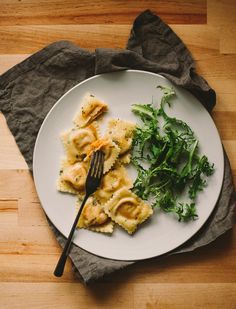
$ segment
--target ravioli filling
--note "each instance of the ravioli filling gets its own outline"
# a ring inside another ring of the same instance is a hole
[[[81,104],[80,108],[74,119],[74,123],[78,124],[81,127],[83,127],[90,123],[103,113],[107,111],[108,108],[106,103],[101,101],[93,95],[88,93],[84,97]]]
[[[71,141],[81,154],[86,154],[86,152],[88,152],[90,148],[90,144],[96,140],[97,138],[97,133],[95,128],[91,125],[86,128],[82,128],[77,130],[72,130],[70,135],[70,139]]]
[[[67,160],[71,163],[77,162],[78,161],[82,161],[88,151],[89,151],[91,143],[92,143],[97,140],[98,136],[97,127],[97,123],[95,122],[87,127],[83,128],[76,127],[66,132],[62,133],[61,137],[67,156]]]
[[[100,202],[106,202],[116,191],[125,186],[125,187],[130,188],[134,185],[132,181],[129,177],[126,170],[123,166],[118,166],[111,169],[107,174],[106,173],[102,179],[100,186],[96,192],[95,193],[95,194],[97,198]]]
[[[120,151],[119,147],[108,138],[103,138],[105,139],[101,139],[97,140],[91,144],[91,147],[89,152],[87,154],[87,158],[86,156],[85,161],[88,161],[90,157],[91,157],[93,152],[98,150],[102,150],[104,154],[104,173],[108,172],[114,164],[117,159],[118,156]]]
[[[115,193],[111,199],[104,205],[104,209],[106,213],[110,216],[112,220],[119,224],[122,227],[130,234],[131,234],[137,229],[138,225],[142,223],[152,215],[153,211],[151,206],[147,204],[136,195],[127,188],[123,187]]]
[[[81,228],[85,228],[94,231],[98,232],[111,233],[113,232],[113,223],[109,217],[104,211],[102,206],[96,200],[92,195],[87,201],[84,207],[79,220],[77,227]],[[80,201],[78,202],[79,207],[78,208],[80,207]]]
[[[124,217],[130,219],[137,219],[139,214],[140,214],[140,207],[137,206],[135,202],[136,202],[134,198],[130,197],[131,198],[124,198],[117,204],[115,214],[119,214]]]
[[[87,173],[87,169],[85,164],[79,162],[77,163],[69,166],[65,168],[61,176],[62,180],[63,180],[71,184],[75,189],[80,190],[80,191],[85,189],[85,184]]]

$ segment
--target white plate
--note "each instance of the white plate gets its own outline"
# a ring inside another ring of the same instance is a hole
[[[136,122],[137,118],[131,113],[131,105],[135,103],[142,103],[159,102],[162,95],[161,90],[156,88],[157,85],[173,86],[175,90],[177,95],[173,101],[172,108],[167,112],[185,121],[190,125],[199,139],[202,153],[206,154],[211,162],[215,163],[215,172],[208,180],[208,185],[204,192],[200,192],[197,203],[198,220],[187,223],[180,223],[170,215],[159,212],[154,214],[150,220],[142,225],[134,235],[130,236],[122,228],[116,227],[112,237],[86,230],[75,231],[74,243],[87,251],[102,257],[120,260],[140,260],[161,255],[181,245],[195,234],[205,222],[213,210],[220,192],[223,178],[223,169],[224,163],[222,145],[216,128],[210,116],[196,98],[182,88],[176,87],[160,75],[142,71],[129,70],[121,72],[111,73],[95,76],[82,82],[63,95],[50,111],[42,125],[37,138],[34,151],[33,170],[36,187],[42,205],[47,215],[60,232],[67,237],[75,217],[75,197],[71,195],[57,192],[55,184],[59,173],[60,160],[64,153],[59,137],[60,132],[72,127],[72,119],[78,107],[82,96],[87,92],[91,92],[109,104],[109,111],[104,118],[104,125],[109,117],[117,117]],[[132,177],[136,176],[132,167],[129,171]]]

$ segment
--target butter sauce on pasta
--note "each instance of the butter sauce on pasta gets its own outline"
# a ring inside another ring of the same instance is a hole
[[[74,127],[61,135],[61,139],[65,150],[66,158],[62,160],[60,173],[56,188],[60,191],[78,195],[78,200],[76,204],[76,210],[78,211],[83,197],[85,193],[85,183],[87,175],[89,163],[93,152],[100,149],[104,152],[105,157],[104,168],[104,175],[99,188],[87,201],[82,212],[77,227],[87,229],[95,232],[108,233],[112,233],[115,223],[116,223],[130,234],[134,233],[138,226],[152,215],[153,209],[130,190],[133,186],[133,182],[129,177],[124,165],[130,163],[132,140],[136,124],[120,119],[109,119],[104,137],[100,136],[98,124],[95,120],[108,109],[108,105],[91,94],[86,94],[83,99],[79,109],[74,118]]]

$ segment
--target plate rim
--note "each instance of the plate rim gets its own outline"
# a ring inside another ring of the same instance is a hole
[[[220,188],[215,204],[203,223],[201,224],[193,234],[178,246],[163,253],[162,254],[154,255],[144,258],[130,259],[108,258],[110,257],[103,256],[85,249],[77,244],[73,241],[73,244],[79,248],[91,254],[104,259],[111,260],[129,262],[134,262],[138,261],[151,259],[157,257],[159,257],[170,254],[170,253],[183,245],[198,233],[202,229],[209,219],[215,209],[217,203],[221,194],[224,177],[225,165],[225,160],[222,142],[218,129],[213,119],[210,114],[207,110],[205,106],[188,90],[181,86],[175,84],[167,78],[160,74],[143,70],[127,69],[127,70],[108,72],[92,76],[78,83],[71,88],[66,92],[59,98],[48,112],[43,121],[37,134],[37,138],[36,138],[33,152],[33,156],[32,169],[34,182],[36,191],[42,208],[45,213],[51,224],[53,224],[56,229],[67,239],[67,237],[53,221],[53,218],[49,217],[41,201],[40,196],[37,189],[36,182],[34,176],[34,171],[36,170],[35,163],[35,159],[40,137],[41,133],[46,122],[50,115],[56,107],[60,102],[66,96],[76,88],[85,83],[91,80],[98,78],[107,74],[112,74],[124,72],[124,73],[128,72],[133,72],[138,73],[147,74],[159,77],[173,84],[175,88],[180,88],[188,93],[192,97],[200,103],[204,109],[209,115],[212,121],[215,131],[220,142],[220,148],[222,156],[223,161],[222,162],[222,175],[220,183]]]

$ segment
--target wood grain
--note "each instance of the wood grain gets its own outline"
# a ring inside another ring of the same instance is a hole
[[[27,165],[17,146],[13,136],[12,135],[7,125],[4,117],[1,112],[0,115],[0,130],[1,134],[0,139],[0,169],[27,169]],[[18,56],[16,61],[20,60]],[[0,56],[0,64],[2,58]]]
[[[235,139],[236,125],[236,112],[232,112],[216,111],[214,112],[213,113],[213,118],[219,130],[220,135],[223,140],[233,140]]]
[[[236,167],[236,140],[224,140],[223,143],[224,146],[228,155],[230,162],[233,167]]]
[[[27,54],[8,55],[4,54],[0,54],[0,74],[2,74],[8,70],[10,68],[26,59],[29,55]]]
[[[154,287],[152,284],[136,285],[134,287],[134,295],[136,296],[135,301],[133,305],[141,309],[144,308],[152,309],[157,308],[172,308],[173,304],[177,308],[213,308],[211,309],[220,308],[233,308],[236,300],[235,291],[236,293],[236,285],[224,284],[187,284],[167,284],[156,284]],[[198,295],[194,292],[198,290],[199,294]]]
[[[85,308],[141,308],[227,308],[235,308],[236,272],[235,264],[236,254],[236,227],[226,233],[207,246],[192,252],[160,259],[141,262],[129,268],[106,277],[100,282],[87,287],[76,278],[69,259],[66,266],[65,275],[61,278],[55,278],[52,273],[61,250],[49,226],[40,204],[30,172],[8,128],[4,117],[0,112],[0,296],[0,308]],[[185,43],[191,52],[196,62],[196,69],[217,92],[217,104],[212,114],[230,160],[235,183],[236,183],[236,38],[236,5],[234,0],[195,0],[121,1],[109,0],[105,1],[47,0],[0,0],[0,74],[46,45],[57,40],[67,39],[84,48],[92,50],[98,47],[124,48],[134,19],[144,9],[149,8],[156,12],[166,21]]]
[[[65,1],[61,0],[54,1],[40,0],[16,1],[18,0],[1,0],[0,22],[0,26],[5,25],[26,25],[31,24],[38,25],[42,25],[46,24],[51,25],[59,24],[63,25],[68,24],[130,24],[138,14],[147,9],[147,8],[157,13],[168,23],[192,24],[197,23],[206,23],[206,0],[171,0],[167,2],[164,0],[133,1],[107,0],[106,1],[96,0],[91,3],[86,0],[82,0],[78,1],[74,0]]]
[[[236,21],[236,12],[235,1],[233,0],[208,0],[207,3],[207,23],[211,25],[218,26],[222,26],[234,24]]]
[[[0,225],[5,227],[11,225],[15,226],[17,224],[18,216],[17,212],[18,210],[18,205],[17,200],[0,200]]]
[[[48,44],[49,44],[58,40],[69,40],[83,48],[94,49],[99,47],[110,48],[125,48],[131,29],[131,25],[115,25],[99,24],[85,25],[38,25],[16,26],[0,26],[0,53],[5,54],[24,53],[32,53]],[[211,57],[219,56],[219,38],[217,28],[209,26],[197,25],[171,25],[171,27],[181,38],[190,49],[194,56],[195,60],[203,59],[207,60]],[[91,39],[88,40],[88,35]]]
[[[50,43],[60,40],[69,40],[78,45],[84,48],[93,49],[100,46],[103,47],[112,47],[116,48],[121,47],[125,47],[130,31],[130,27],[126,25],[110,25],[97,24],[93,25],[40,25],[17,26],[0,26],[0,53],[32,53]],[[89,36],[91,40],[87,40]]]
[[[85,309],[90,308],[123,308],[125,309],[138,308],[154,309],[159,308],[193,308],[234,309],[236,286],[234,285],[225,283],[211,284],[181,284],[139,284],[125,285],[114,287],[109,285],[97,286],[90,288],[84,287],[77,283],[63,283],[59,284],[55,283],[22,283],[20,287],[15,283],[5,283],[0,286],[1,297],[0,304],[6,308],[22,308],[20,304],[24,303],[28,307],[42,309],[46,303],[48,308],[79,308]],[[195,291],[199,292],[198,296]],[[26,296],[31,295],[31,297]]]
[[[213,25],[219,29],[220,47],[220,52],[223,54],[235,54],[236,48],[236,33],[235,29],[236,17],[236,11],[235,0],[208,0],[207,3],[208,12],[207,18],[208,24]]]
[[[58,278],[53,275],[54,268],[58,260],[59,253],[55,255],[48,254],[46,250],[44,254],[8,254],[1,254],[0,257],[1,268],[0,273],[1,282],[17,282],[15,281],[24,282],[71,282],[76,279],[74,274],[71,270],[71,264],[68,258],[64,274],[62,278]]]
[[[39,308],[37,309],[46,308],[80,308],[85,309],[89,308],[94,309],[100,308],[109,309],[111,308],[116,309],[128,309],[135,308],[134,306],[133,285],[112,286],[108,284],[98,285],[91,287],[85,287],[78,283],[55,283],[22,283],[20,286],[15,283],[5,283],[0,286],[0,291],[1,295],[0,302],[4,308],[22,308],[20,304],[24,303],[27,308]],[[27,296],[31,295],[31,297]]]
[[[7,200],[12,200],[16,199],[20,200],[22,199],[26,202],[38,202],[38,198],[35,190],[35,186],[32,180],[33,180],[29,170],[5,170],[1,169],[0,172],[0,199]]]
[[[49,229],[47,225],[43,226],[39,226],[33,225],[29,226],[21,225],[21,226],[17,224],[17,210],[16,213],[16,222],[10,222],[6,220],[7,224],[1,224],[0,230],[1,234],[0,233],[1,254],[12,255],[16,256],[25,255],[58,255],[60,252],[60,247],[56,241],[53,232]],[[2,215],[2,210],[0,210],[0,220],[4,223]],[[4,202],[0,201],[0,205]]]
[[[223,33],[223,35],[221,35],[220,44],[220,53],[225,54],[235,54],[236,46],[236,30],[234,26],[228,25],[230,26],[225,26],[221,27],[221,33]],[[236,16],[236,11],[235,14]]]

